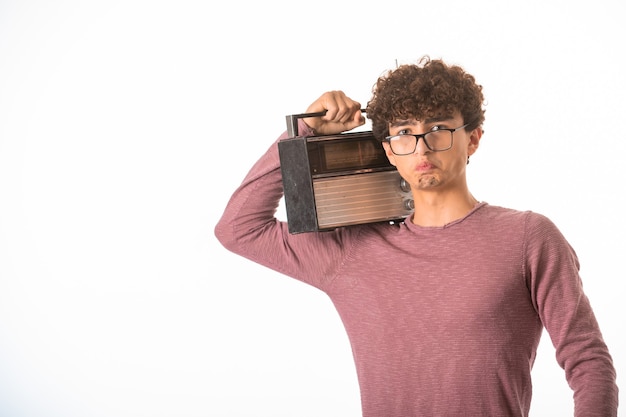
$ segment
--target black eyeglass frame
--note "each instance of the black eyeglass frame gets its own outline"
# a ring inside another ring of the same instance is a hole
[[[454,139],[454,132],[455,132],[468,126],[470,124],[468,123],[456,128],[441,128],[435,131],[431,131],[421,134],[408,134],[387,136],[382,140],[388,143],[393,154],[399,156],[404,156],[413,154],[417,148],[418,143],[420,138],[424,141],[424,143],[430,151],[435,152],[439,152],[448,150],[452,148]],[[416,138],[415,147],[412,152],[406,153],[396,153],[391,145],[391,140],[394,138],[400,136],[412,136]],[[430,145],[426,139],[426,135],[436,132],[440,132],[443,131],[449,131],[451,135],[450,145],[444,149],[433,149]]]

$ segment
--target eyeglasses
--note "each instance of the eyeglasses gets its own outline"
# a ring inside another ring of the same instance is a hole
[[[393,153],[400,156],[413,154],[416,150],[419,139],[422,138],[428,149],[434,152],[449,150],[453,144],[453,133],[458,130],[464,128],[469,124],[465,124],[456,128],[441,128],[421,134],[407,134],[384,137],[384,141],[388,142]]]

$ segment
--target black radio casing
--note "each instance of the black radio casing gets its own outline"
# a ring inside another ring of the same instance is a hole
[[[395,167],[389,162],[381,144],[373,135],[371,131],[362,131],[320,136],[297,136],[279,141],[278,145],[284,193],[284,198],[289,232],[293,234],[305,232],[333,230],[338,227],[377,222],[395,222],[402,221],[413,212],[413,202],[410,188],[401,177]],[[295,126],[292,118],[312,115],[288,115],[288,126]]]

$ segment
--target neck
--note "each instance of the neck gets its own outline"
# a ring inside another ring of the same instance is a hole
[[[478,202],[468,191],[445,195],[434,193],[422,192],[414,193],[415,208],[412,222],[417,225],[427,227],[441,227],[465,216],[475,207]]]

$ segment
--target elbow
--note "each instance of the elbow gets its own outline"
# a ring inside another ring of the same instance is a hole
[[[227,249],[233,251],[235,244],[235,240],[232,226],[230,223],[220,220],[217,224],[214,229],[214,235],[221,245]]]

